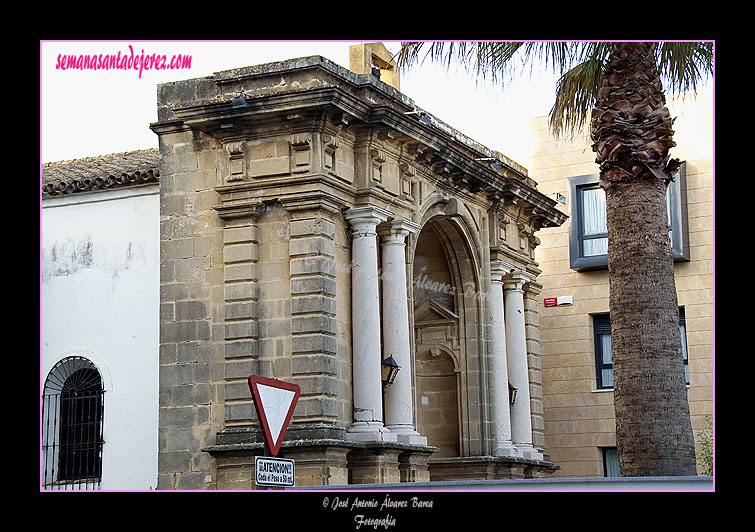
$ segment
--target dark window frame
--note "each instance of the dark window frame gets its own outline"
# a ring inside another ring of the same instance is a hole
[[[606,313],[592,315],[593,335],[593,343],[595,355],[595,364],[596,390],[613,390],[613,385],[604,385],[602,373],[604,369],[613,371],[612,358],[610,364],[603,362],[603,358],[601,336],[607,334],[610,336],[611,332],[610,323],[610,314]],[[690,377],[688,355],[686,325],[686,315],[684,307],[679,307],[679,320],[686,385],[690,386]],[[682,327],[684,332],[682,335]]]
[[[599,184],[599,174],[575,176],[569,178],[570,214],[571,218],[569,240],[570,268],[580,272],[603,269],[607,269],[607,254],[600,255],[585,256],[583,250],[585,237],[582,225],[582,217],[583,209],[582,194],[584,190],[593,188]],[[670,230],[672,234],[672,255],[675,262],[690,260],[687,208],[686,181],[686,162],[683,162],[673,181],[668,185],[668,199],[667,203],[670,215]],[[591,235],[590,239],[607,237],[607,235]]]
[[[618,458],[617,453],[617,447],[600,447],[601,451],[603,463],[603,476],[609,478],[621,477],[620,476]],[[609,475],[609,458],[615,465],[616,470],[619,474],[617,475]]]
[[[606,334],[611,335],[610,320],[609,314],[597,314],[593,316],[594,343],[596,375],[596,388],[602,390],[613,389],[613,379],[610,385],[604,385],[602,374],[604,370],[613,370],[612,362],[609,364],[603,362],[603,357],[601,337]]]

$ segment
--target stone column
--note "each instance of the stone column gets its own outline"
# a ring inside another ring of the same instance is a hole
[[[352,439],[363,441],[396,441],[396,436],[384,427],[382,420],[381,343],[379,290],[378,275],[376,226],[387,219],[392,213],[376,207],[367,206],[349,209],[345,216],[352,226],[352,298],[353,394],[354,422],[346,435]]]
[[[532,432],[526,338],[523,293],[523,284],[532,279],[531,275],[522,271],[515,271],[503,277],[504,287],[505,311],[505,327],[509,381],[517,390],[516,400],[511,409],[511,430],[512,440],[523,457],[528,458],[542,459],[542,455],[535,450],[532,444]]]
[[[495,456],[518,456],[517,448],[512,444],[509,392],[509,385],[505,326],[504,315],[503,282],[502,277],[512,269],[506,267],[500,262],[492,262],[491,267],[491,290],[492,339],[494,386],[494,416]]]
[[[426,445],[428,440],[415,430],[411,373],[411,363],[405,246],[406,237],[410,232],[415,233],[420,227],[416,224],[404,219],[395,219],[380,228],[380,233],[382,240],[382,279],[383,353],[384,359],[391,355],[400,367],[394,383],[385,389],[385,414],[386,426],[391,432],[396,434],[399,442]]]

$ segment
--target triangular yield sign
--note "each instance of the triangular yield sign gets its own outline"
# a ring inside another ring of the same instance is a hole
[[[269,451],[272,456],[277,456],[281,444],[300,394],[300,387],[295,384],[251,374],[248,380],[257,413]]]

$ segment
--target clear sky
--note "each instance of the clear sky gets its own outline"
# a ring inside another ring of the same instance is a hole
[[[223,70],[312,55],[321,55],[345,67],[349,68],[349,46],[358,42],[375,42],[381,39],[367,39],[360,41],[44,41],[40,47],[40,162],[49,162],[157,147],[157,136],[149,128],[150,123],[156,121],[156,86],[161,83],[207,76]],[[427,61],[422,65],[401,72],[401,91],[422,108],[474,140],[526,166],[527,146],[525,131],[529,117],[546,116],[553,105],[556,83],[554,75],[524,75],[504,89],[487,82],[479,82],[459,68],[446,69]],[[85,70],[57,68],[61,56],[131,54],[136,55],[191,56],[191,68],[179,70],[134,70]],[[401,44],[397,41],[382,41],[394,54]]]

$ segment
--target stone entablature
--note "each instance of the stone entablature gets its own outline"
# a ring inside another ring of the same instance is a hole
[[[539,384],[528,373],[539,373],[537,337],[527,335],[538,268],[533,259],[537,229],[564,223],[555,201],[539,193],[524,167],[474,142],[418,108],[406,96],[369,75],[356,75],[319,56],[219,72],[210,77],[158,86],[158,121],[150,126],[160,136],[163,271],[162,275],[161,390],[161,487],[197,486],[215,471],[214,487],[225,485],[239,467],[248,471],[251,441],[233,449],[234,434],[248,430],[256,423],[245,378],[254,373],[298,383],[302,389],[291,431],[289,453],[306,447],[326,471],[330,467],[366,482],[371,478],[397,479],[400,462],[411,471],[401,478],[425,479],[424,462],[433,450],[416,426],[416,381],[412,268],[421,230],[432,225],[446,236],[476,293],[456,293],[455,334],[448,351],[458,374],[460,451],[465,457],[490,456],[542,459],[542,431],[533,430],[530,392]],[[493,356],[515,356],[520,402],[511,412],[510,429],[494,430],[494,419],[504,418],[509,402],[497,396]],[[491,278],[501,287],[496,316],[512,313],[504,328],[510,352],[492,349],[490,299]],[[383,395],[379,361],[391,354],[402,362],[401,378]],[[210,388],[210,403],[193,401],[189,383]],[[322,446],[295,435],[317,429]],[[509,454],[497,451],[505,443],[515,448]],[[185,425],[192,419],[190,445]]]

